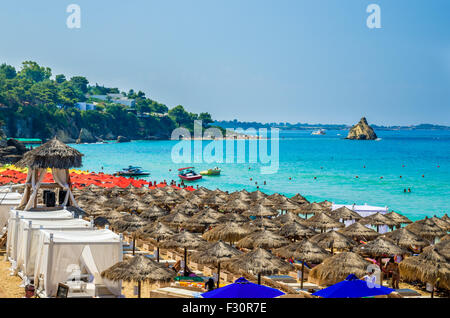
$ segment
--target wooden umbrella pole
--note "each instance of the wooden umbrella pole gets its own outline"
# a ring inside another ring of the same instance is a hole
[[[141,282],[139,279],[138,284],[138,298],[141,298]]]
[[[159,249],[159,238],[157,238],[157,262],[159,263],[160,262]]]
[[[302,259],[301,275],[302,273],[301,278],[301,284],[300,289],[303,289],[303,285],[304,269],[304,262]]]
[[[135,254],[135,243],[136,239],[134,234],[133,233],[133,238],[132,242],[133,246],[132,253],[133,257]]]
[[[261,285],[261,273],[258,273],[258,285]]]
[[[184,276],[187,276],[187,249],[185,246],[184,251]]]
[[[220,262],[218,262],[218,269],[217,284],[217,288],[219,288],[220,278]]]

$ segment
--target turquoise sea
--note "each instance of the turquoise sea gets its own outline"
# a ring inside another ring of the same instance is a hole
[[[264,175],[260,173],[260,163],[199,163],[193,164],[198,172],[217,165],[222,168],[222,176],[206,177],[194,183],[212,189],[218,188],[231,191],[245,189],[252,191],[256,190],[256,181],[261,190],[269,194],[276,192],[290,196],[300,193],[311,201],[327,200],[342,204],[364,204],[386,206],[415,220],[428,216],[439,215],[450,212],[450,131],[417,130],[413,131],[377,131],[380,141],[354,141],[342,139],[348,131],[329,131],[322,136],[313,136],[310,131],[281,131],[279,142],[279,169],[276,174]],[[83,169],[98,172],[112,173],[130,165],[138,165],[151,172],[149,180],[178,180],[176,169],[190,164],[177,164],[172,162],[171,151],[177,141],[134,141],[129,143],[90,144],[72,145],[86,155],[83,160]],[[404,189],[411,188],[411,193],[404,193]],[[203,141],[204,147],[212,141]]]

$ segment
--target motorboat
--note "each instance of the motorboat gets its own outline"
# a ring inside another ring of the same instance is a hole
[[[218,167],[214,167],[216,168],[211,168],[200,172],[201,175],[211,176],[216,175],[220,175],[221,171],[222,170]]]
[[[187,168],[182,168],[178,169],[178,175],[180,179],[187,181],[193,181],[198,180],[202,178],[202,175],[197,173],[193,170],[195,168],[193,167],[185,167]]]
[[[149,172],[143,171],[141,167],[130,166],[127,168],[125,168],[120,171],[117,172],[113,175],[119,176],[130,177],[134,177],[141,176],[139,177],[148,176],[151,174]]]

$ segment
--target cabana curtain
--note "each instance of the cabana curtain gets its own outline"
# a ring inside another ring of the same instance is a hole
[[[29,187],[26,187],[20,206],[21,208],[24,204],[25,206],[24,210],[29,210],[34,207],[35,200],[37,196],[39,188],[43,179],[44,179],[46,173],[46,169],[29,169],[28,171],[26,184],[31,186],[32,191],[31,196],[29,195],[30,189]]]
[[[70,202],[76,207],[78,207],[71,190],[69,185],[70,179],[69,174],[68,174],[66,169],[59,169],[53,168],[52,171],[53,178],[55,182],[59,185],[66,191],[66,195],[64,201],[62,205],[66,207],[69,199],[70,197]]]

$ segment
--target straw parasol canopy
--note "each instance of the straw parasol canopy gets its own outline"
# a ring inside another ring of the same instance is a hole
[[[226,203],[225,199],[223,199],[217,195],[213,194],[206,196],[203,199],[203,204],[205,205],[217,207],[225,204]]]
[[[249,194],[245,192],[239,191],[235,192],[233,192],[233,193],[229,195],[228,199],[230,202],[236,200],[244,201],[245,202],[249,203],[252,201],[253,201]]]
[[[81,167],[83,154],[77,150],[66,145],[55,137],[42,145],[26,153],[22,159],[14,165],[21,168],[27,167],[32,169],[41,168],[46,168],[69,169],[75,167]]]
[[[313,202],[313,203],[301,206],[301,207],[297,212],[304,215],[312,214],[316,214],[321,213],[327,211],[324,207],[319,204],[315,202]]]
[[[322,206],[328,210],[332,207],[332,202],[325,200],[324,201],[317,203]]]
[[[310,203],[309,202],[306,198],[301,195],[302,194],[297,193],[297,194],[290,198],[290,200],[296,203],[301,205],[306,204]]]
[[[366,225],[368,224],[377,227],[377,232],[379,232],[379,226],[381,225],[394,226],[398,223],[378,212],[376,213],[371,215],[363,218],[359,221],[361,224]]]
[[[101,277],[114,281],[138,282],[138,291],[139,299],[141,296],[141,282],[155,283],[158,282],[170,282],[175,277],[175,273],[171,270],[163,265],[156,262],[142,255],[138,255],[118,263],[107,269],[101,273]]]
[[[274,221],[270,219],[264,218],[258,218],[253,220],[252,220],[246,224],[245,223],[245,227],[250,228],[248,229],[263,228],[273,230],[277,229],[279,228],[279,224]]]
[[[397,245],[404,248],[411,249],[412,246],[423,247],[430,245],[430,242],[429,242],[420,236],[412,232],[405,228],[399,228],[397,230],[383,234],[383,236],[389,238]]]
[[[339,208],[335,210],[334,210],[329,213],[331,217],[335,218],[337,220],[344,220],[342,221],[349,220],[355,220],[357,221],[363,218],[360,215],[354,211],[350,209],[345,206],[343,206]]]
[[[237,273],[244,272],[249,273],[253,275],[258,275],[258,284],[262,283],[261,282],[261,275],[272,275],[289,271],[289,270],[294,269],[292,265],[275,256],[269,252],[261,248],[257,248],[252,251],[235,257],[234,257],[225,263],[226,267],[230,270]]]
[[[236,247],[242,248],[253,249],[257,247],[267,249],[277,248],[289,244],[289,242],[286,238],[276,234],[270,231],[262,230],[263,231],[258,231],[251,234],[243,238],[236,243]]]
[[[356,240],[362,240],[369,241],[374,239],[380,235],[380,234],[372,229],[365,226],[358,222],[357,222],[337,231],[341,233]]]
[[[418,280],[424,283],[428,283],[435,285],[439,278],[438,286],[450,289],[450,266],[449,259],[442,255],[433,245],[425,248],[423,252],[417,256],[414,256],[406,258],[399,264],[400,276],[407,281],[414,281]]]
[[[140,216],[128,214],[119,219],[118,219],[112,223],[112,226],[116,231],[130,233],[136,232],[138,230],[142,227],[148,224],[146,221],[139,217]]]
[[[289,223],[294,222],[298,223],[303,224],[304,220],[303,220],[295,214],[290,212],[283,214],[276,217],[274,220],[281,224],[285,224]]]
[[[440,237],[444,236],[448,233],[447,232],[437,225],[432,219],[426,218],[425,219],[417,221],[406,226],[405,228],[414,233],[428,240],[429,240],[433,243],[436,237]]]
[[[230,202],[224,207],[225,211],[234,212],[241,212],[245,211],[249,209],[250,205],[248,201],[244,201],[240,199],[235,199],[237,200],[233,200]]]
[[[366,261],[358,254],[351,252],[343,252],[334,255],[312,269],[309,273],[308,280],[319,285],[332,285],[344,280],[349,274],[354,274],[358,277],[364,276],[370,263]]]
[[[450,234],[448,234],[446,235],[440,239],[441,242],[445,241],[449,241],[450,239]]]
[[[320,234],[318,234],[310,238],[310,242],[316,243],[319,246],[323,248],[330,248],[332,255],[335,248],[336,249],[343,250],[352,248],[356,245],[355,241],[349,237],[341,233],[340,233],[333,230],[331,231]]]
[[[441,240],[440,242],[434,245],[438,252],[445,256],[446,258],[450,259],[450,241],[448,240]]]
[[[160,217],[166,216],[170,213],[166,211],[166,210],[156,205],[153,205],[145,210],[141,213],[138,215],[142,218],[146,220],[151,220],[153,221]]]
[[[206,245],[199,251],[191,255],[191,260],[200,264],[212,264],[216,266],[218,270],[217,283],[217,288],[219,288],[220,278],[220,271],[221,263],[230,259],[234,257],[242,254],[242,252],[227,244],[221,241],[219,241],[214,243],[210,243]]]
[[[403,224],[409,224],[413,222],[406,217],[396,212],[392,211],[384,215],[387,217],[398,224],[398,225]]]
[[[435,222],[435,224],[441,228],[445,231],[449,231],[450,229],[450,222],[446,220],[439,218],[435,216],[434,216],[430,219]]]
[[[240,224],[232,222],[221,224],[208,231],[204,233],[202,237],[206,240],[211,242],[212,241],[216,241],[220,240],[232,243],[238,241],[250,233],[252,231],[249,229],[244,227]]]
[[[249,194],[250,198],[254,201],[258,201],[263,199],[267,197],[268,195],[259,190],[255,190],[257,191],[252,192]]]
[[[371,241],[366,244],[362,244],[354,250],[359,254],[366,255],[374,257],[378,257],[389,256],[411,254],[406,250],[398,246],[391,240],[385,237],[379,237],[372,241]]]
[[[447,214],[443,214],[445,215],[441,217],[441,219],[446,221],[450,222],[450,218]]]
[[[183,223],[190,220],[190,217],[187,215],[181,212],[175,212],[177,213],[172,213],[162,217],[158,218],[158,221],[165,223],[172,226],[179,226]]]
[[[301,261],[302,263],[301,271],[302,275],[301,284],[301,289],[303,289],[303,285],[304,269],[305,262],[316,264],[323,262],[327,258],[331,255],[330,253],[321,247],[314,243],[306,240],[299,242],[295,242],[287,246],[277,249],[275,252],[283,257],[288,258],[296,259]]]
[[[244,216],[254,216],[259,217],[274,216],[278,215],[278,211],[268,206],[265,206],[258,204],[251,206],[250,209],[244,212],[243,213]]]
[[[311,237],[317,234],[316,232],[309,228],[299,223],[295,222],[285,223],[277,233],[280,235],[285,237],[289,239],[298,240],[298,239]]]
[[[144,227],[140,228],[136,234],[141,238],[144,239],[152,239],[157,241],[162,240],[168,239],[169,238],[176,234],[172,229],[163,223],[159,222],[155,224],[150,224]]]
[[[237,213],[228,213],[219,217],[218,221],[222,223],[225,222],[246,223],[245,222],[249,221],[249,219],[248,218]]]
[[[305,225],[312,227],[316,229],[324,230],[343,227],[345,225],[337,221],[330,216],[325,212],[321,212],[323,213],[318,213],[304,222]]]

